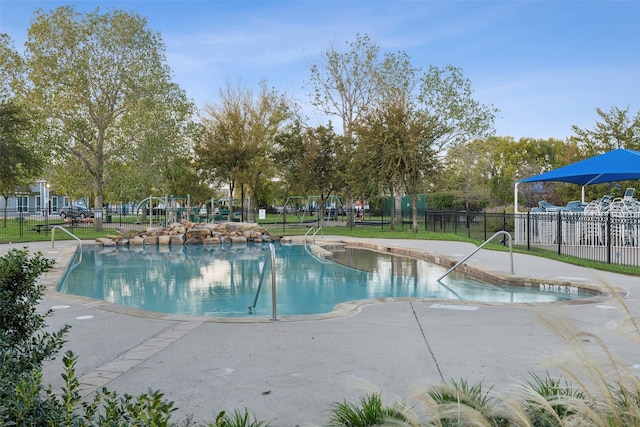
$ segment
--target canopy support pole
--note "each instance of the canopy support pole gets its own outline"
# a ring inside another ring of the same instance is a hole
[[[515,183],[514,194],[514,213],[518,214],[518,188],[519,182],[517,182]]]

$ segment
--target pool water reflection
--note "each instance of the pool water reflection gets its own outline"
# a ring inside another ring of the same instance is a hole
[[[222,317],[248,317],[248,306],[252,305],[260,279],[261,270],[269,255],[268,244],[239,245],[204,245],[85,248],[81,263],[76,266],[72,263],[58,289],[62,292],[99,299],[130,307],[165,313]],[[337,304],[348,301],[378,298],[398,298],[405,297],[497,302],[540,302],[584,298],[590,295],[576,293],[532,291],[519,287],[490,286],[455,273],[448,276],[440,283],[435,280],[447,270],[442,267],[420,260],[359,249],[352,249],[336,255],[336,262],[321,260],[314,256],[302,245],[277,245],[276,255],[277,310],[280,315],[317,314],[331,312]],[[271,316],[270,266],[253,312],[253,316]]]

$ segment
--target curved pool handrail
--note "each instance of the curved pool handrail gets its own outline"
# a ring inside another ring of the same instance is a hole
[[[459,261],[445,273],[436,280],[439,281],[457,268],[487,244],[494,238],[499,235],[503,234],[509,238],[510,264],[510,270],[513,275],[514,271],[513,261],[512,242],[512,236],[506,231],[502,230],[497,232],[492,236],[475,249],[469,254],[461,260]]]
[[[323,227],[321,226],[313,233],[312,237],[315,244],[317,242],[316,237],[317,233],[322,231]]]
[[[311,237],[312,237],[314,244],[316,241],[316,239],[315,238],[318,232],[320,232],[322,229],[321,225],[320,227],[310,227],[308,231],[305,233],[304,238],[304,242],[306,246],[307,241],[307,237],[309,234],[310,233],[315,230]]]
[[[51,232],[51,238],[52,248],[54,248],[55,240],[55,229],[59,229],[63,231],[79,242],[80,250],[80,255],[79,262],[83,261],[82,260],[82,241],[76,236],[63,227],[58,225],[52,227]]]

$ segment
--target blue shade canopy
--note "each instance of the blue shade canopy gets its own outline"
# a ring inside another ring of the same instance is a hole
[[[545,173],[521,180],[519,183],[550,181],[566,182],[578,184],[582,186],[607,182],[640,179],[640,152],[633,150],[620,148],[606,153],[583,160]]]

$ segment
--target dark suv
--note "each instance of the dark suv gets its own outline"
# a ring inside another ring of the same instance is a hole
[[[65,206],[60,209],[60,217],[64,219],[68,217],[69,218],[77,218],[79,217],[83,219],[92,217],[95,215],[89,209],[83,206],[77,205],[72,205],[70,206]]]

